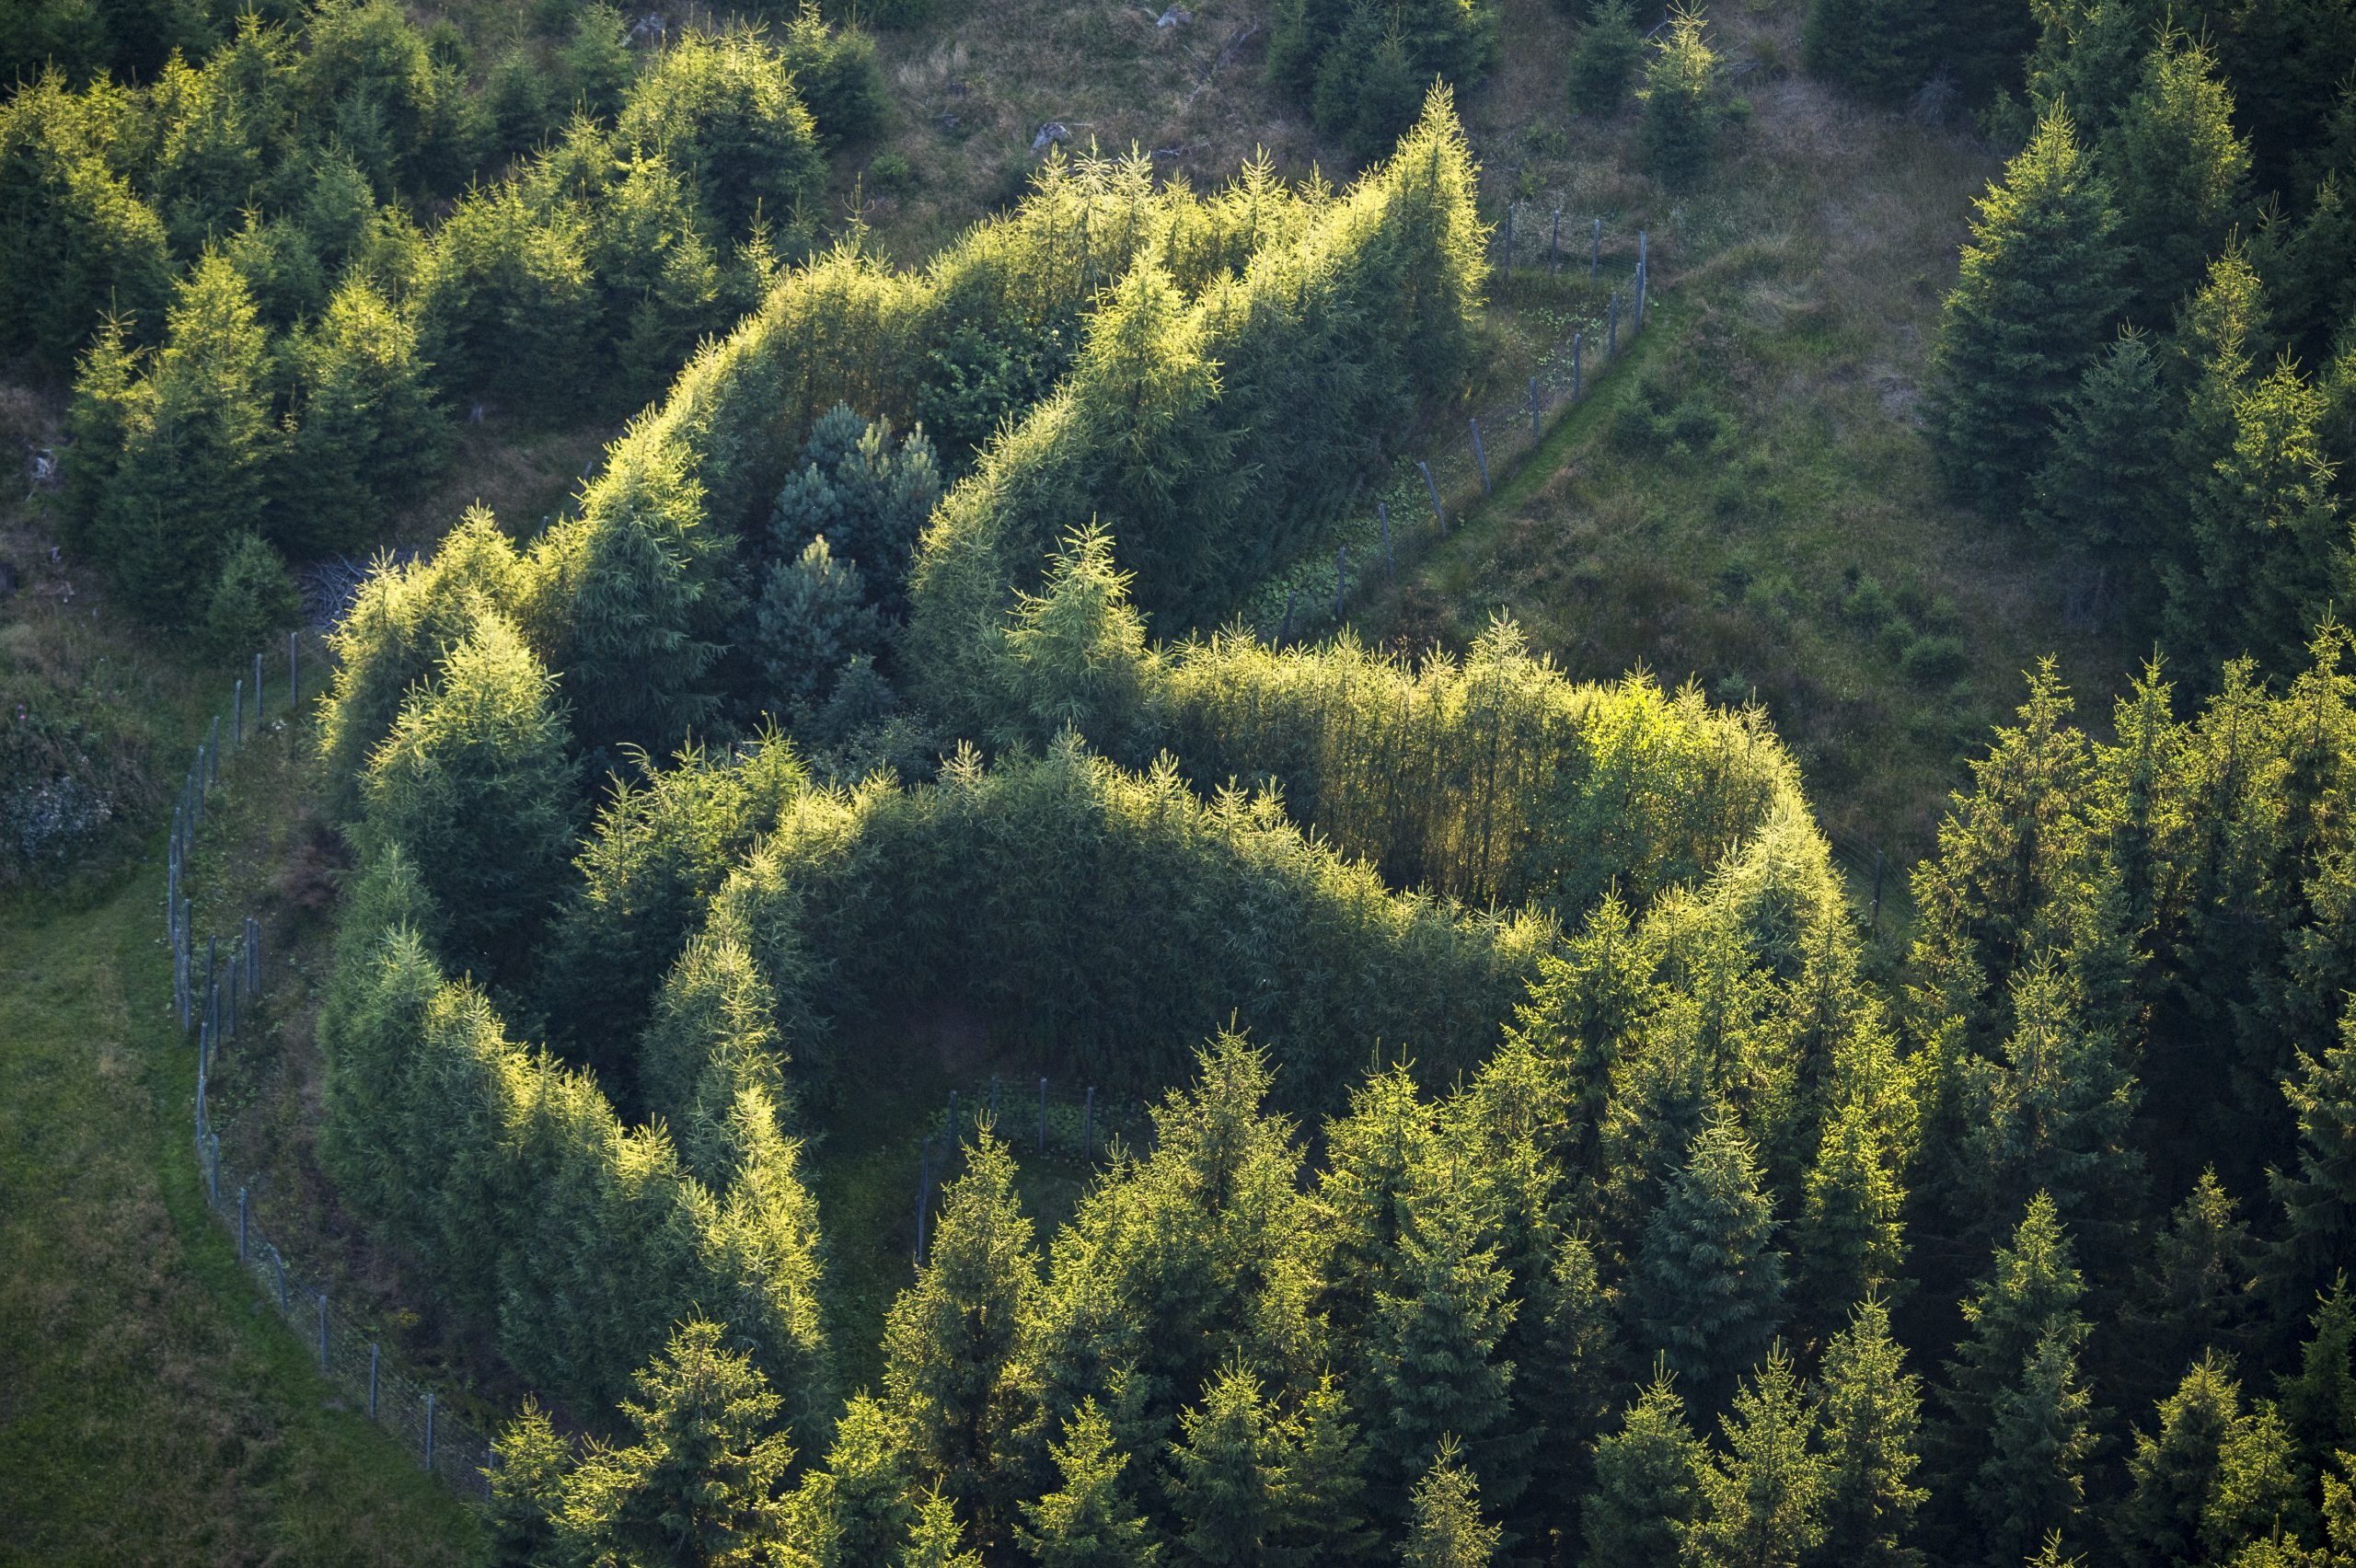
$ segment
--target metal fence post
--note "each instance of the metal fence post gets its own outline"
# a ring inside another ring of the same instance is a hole
[[[378,1414],[378,1404],[380,1346],[377,1343],[372,1342],[369,1348],[368,1399],[368,1413],[371,1420],[376,1419]]]
[[[1288,592],[1288,603],[1276,640],[1279,647],[1288,642],[1291,638],[1299,592],[1297,587]]]
[[[1559,247],[1562,210],[1559,202],[1553,211],[1550,236],[1549,271],[1552,276],[1559,271]]]
[[[231,743],[233,746],[243,744],[242,720],[245,682],[240,676],[233,685],[233,700],[231,734]]]
[[[242,1263],[247,1260],[249,1208],[248,1189],[241,1184],[238,1191],[238,1261]]]
[[[424,1467],[429,1472],[433,1469],[435,1428],[435,1394],[430,1388],[425,1394],[423,1458]]]
[[[1472,444],[1481,476],[1484,494],[1494,493],[1483,444],[1476,416],[1468,420]]]
[[[259,731],[263,711],[263,654],[257,650],[253,657],[252,683],[257,733]]]
[[[328,1293],[323,1290],[318,1293],[318,1343],[320,1368],[323,1376],[329,1371],[329,1308]]]
[[[1427,462],[1418,459],[1417,467],[1426,482],[1434,510],[1438,531],[1442,537],[1446,536],[1447,525],[1444,509]]]
[[[1638,334],[1643,331],[1647,292],[1648,271],[1647,264],[1640,261],[1635,274],[1633,329]]]

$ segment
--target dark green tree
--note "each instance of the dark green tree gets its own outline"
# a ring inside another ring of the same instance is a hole
[[[1699,1135],[1646,1230],[1627,1287],[1631,1335],[1637,1347],[1664,1351],[1670,1367],[1693,1384],[1705,1406],[1723,1399],[1738,1373],[1759,1362],[1773,1340],[1783,1317],[1784,1255],[1773,1246],[1775,1226],[1772,1198],[1762,1191],[1751,1145],[1729,1116],[1720,1113]]]
[[[1027,1525],[1015,1528],[1016,1541],[1044,1568],[1145,1568],[1160,1560],[1160,1547],[1120,1482],[1128,1457],[1116,1447],[1107,1419],[1091,1399],[1083,1402],[1065,1428],[1064,1441],[1050,1447],[1062,1484],[1035,1502],[1021,1505]]]
[[[2030,518],[2057,540],[2089,556],[2139,555],[2153,548],[2166,521],[2167,458],[2165,444],[2153,438],[2172,415],[2148,335],[2130,328],[2086,368],[2077,386],[2057,409],[2054,446],[2037,476]]]
[[[2051,452],[2053,414],[2102,350],[2119,302],[2114,212],[2108,185],[2095,171],[2065,114],[2048,113],[2027,148],[2007,166],[2004,179],[1981,200],[1958,285],[1946,300],[1933,359],[1938,407],[1934,432],[1946,480],[1958,493],[1994,513],[2017,510],[2028,500],[2031,482]]]
[[[757,213],[781,221],[815,196],[824,173],[815,124],[796,91],[791,66],[773,44],[758,32],[736,28],[716,33],[692,31],[655,57],[629,87],[615,125],[624,144],[663,157],[695,183],[699,208],[723,236],[748,234]]]
[[[285,548],[303,556],[355,548],[381,535],[389,513],[422,492],[440,472],[450,443],[446,420],[436,408],[414,325],[360,274],[342,282],[314,328],[297,332],[284,352],[294,386],[283,457],[274,474],[271,533]]]
[[[1915,1482],[1921,1398],[1921,1380],[1904,1367],[1904,1350],[1890,1337],[1888,1309],[1879,1299],[1867,1298],[1858,1307],[1848,1326],[1831,1339],[1823,1355],[1818,1393],[1818,1417],[1822,1431],[1825,1536],[1807,1561],[1826,1568],[1919,1568],[1923,1553],[1906,1543],[1914,1516],[1929,1493]]]
[[[2302,1349],[2298,1371],[2284,1378],[2281,1387],[2281,1410],[2307,1461],[2318,1470],[2325,1469],[2331,1456],[2340,1450],[2356,1450],[2356,1297],[2344,1273],[2338,1274],[2310,1318],[2312,1332]]]
[[[1707,39],[1704,13],[1696,7],[1671,9],[1668,31],[1654,42],[1638,95],[1644,104],[1643,137],[1648,166],[1667,180],[1678,181],[1694,179],[1707,168],[1725,116],[1722,63]]]
[[[1242,1366],[1230,1363],[1205,1390],[1200,1403],[1181,1414],[1181,1440],[1172,1447],[1172,1493],[1184,1528],[1173,1540],[1173,1562],[1205,1566],[1259,1565],[1274,1562],[1271,1538],[1281,1519],[1282,1491],[1288,1480],[1281,1437],[1260,1390],[1259,1380]]]
[[[2275,1196],[2284,1208],[2288,1222],[2275,1272],[2290,1287],[2291,1300],[2311,1299],[2356,1253],[2356,1010],[2343,1020],[2339,1037],[2318,1056],[2302,1052],[2297,1074],[2281,1086],[2300,1129],[2297,1170],[2273,1174]]]
[[[2073,1334],[2056,1330],[2039,1336],[2014,1384],[1998,1389],[1992,1401],[1988,1455],[1971,1479],[1968,1493],[1992,1567],[2025,1558],[2034,1544],[2073,1528],[2085,1500],[2084,1467],[2096,1448],[2091,1396],[2081,1381]]]
[[[1626,1411],[1621,1428],[1598,1443],[1594,1462],[1595,1484],[1581,1511],[1581,1529],[1588,1551],[1583,1561],[1593,1568],[1650,1568],[1679,1562],[1699,1503],[1703,1471],[1709,1460],[1706,1447],[1693,1435],[1667,1367],[1658,1366],[1653,1382]]]
[[[1600,0],[1578,32],[1567,65],[1570,107],[1574,112],[1600,118],[1616,113],[1626,100],[1630,81],[1643,55],[1644,40],[1633,22],[1631,0]]]
[[[2158,1404],[2156,1433],[2137,1432],[2128,1468],[2133,1490],[2112,1517],[2112,1534],[2127,1560],[2155,1564],[2155,1568],[2194,1568],[2212,1560],[2201,1546],[2201,1523],[2216,1488],[2223,1447],[2241,1416],[2239,1388],[2227,1364],[2206,1353],[2189,1369],[2176,1391]]]
[[[300,593],[282,557],[257,534],[240,534],[225,550],[205,609],[202,625],[205,640],[217,656],[233,659],[275,645],[283,632],[299,621],[302,606]]]
[[[844,667],[855,657],[873,654],[882,632],[874,611],[866,605],[861,573],[853,560],[835,555],[823,534],[811,541],[795,559],[772,565],[763,584],[755,617],[756,651],[768,700],[788,712],[812,709],[823,703]]]
[[[2115,242],[2123,259],[2130,319],[2155,328],[2167,322],[2182,297],[2200,284],[2212,259],[2223,251],[2247,200],[2250,156],[2247,144],[2235,133],[2233,94],[2220,78],[2215,57],[2205,46],[2178,34],[2168,35],[2144,60],[2141,85],[2100,144],[2101,158],[2119,214]]]
[[[984,1560],[979,1552],[964,1549],[964,1530],[957,1521],[953,1503],[936,1490],[922,1499],[911,1526],[907,1544],[899,1560],[903,1568],[983,1568]]]
[[[1802,59],[1809,75],[1833,83],[1872,104],[1903,104],[1929,76],[1939,35],[1936,15],[1904,0],[1810,0],[1802,34]]]

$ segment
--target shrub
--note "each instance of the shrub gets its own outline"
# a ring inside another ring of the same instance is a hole
[[[1969,663],[1969,651],[1961,638],[1952,635],[1940,634],[1919,637],[1908,642],[1900,658],[1901,667],[1908,677],[1923,684],[1937,684],[1956,679],[1967,672]]]

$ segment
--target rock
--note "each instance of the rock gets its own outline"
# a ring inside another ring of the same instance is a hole
[[[1045,151],[1053,144],[1067,144],[1071,140],[1071,132],[1062,121],[1050,121],[1042,124],[1035,135],[1031,149],[1034,153]]]
[[[1191,12],[1173,6],[1161,14],[1156,24],[1158,28],[1165,29],[1188,23],[1194,19]]]

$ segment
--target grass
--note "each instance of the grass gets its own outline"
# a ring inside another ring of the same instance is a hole
[[[119,876],[93,897],[8,906],[0,924],[0,1187],[10,1198],[0,1209],[0,1562],[103,1563],[292,1562],[352,1564],[463,1562],[479,1558],[483,1540],[472,1516],[315,1375],[305,1348],[263,1309],[202,1203],[190,1134],[195,1063],[169,1021],[167,969],[155,877],[144,870]]]

